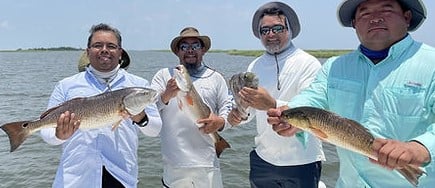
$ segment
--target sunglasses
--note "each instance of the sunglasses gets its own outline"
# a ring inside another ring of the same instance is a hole
[[[259,31],[260,31],[261,35],[268,35],[270,32],[271,30],[274,34],[279,33],[281,33],[285,30],[283,29],[288,29],[285,26],[281,25],[275,25],[271,27],[266,26],[262,27],[261,27]]]
[[[200,50],[202,47],[201,43],[197,42],[190,44],[186,43],[182,43],[179,45],[179,49],[183,51],[188,51],[190,49],[194,50],[192,51]]]

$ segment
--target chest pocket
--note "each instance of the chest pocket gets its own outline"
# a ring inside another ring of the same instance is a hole
[[[328,84],[328,100],[329,108],[339,114],[345,117],[353,119],[359,119],[358,115],[361,109],[362,94],[363,88],[362,84],[355,81],[340,79],[331,78]]]
[[[382,95],[382,100],[378,101],[383,112],[383,115],[385,119],[384,123],[388,133],[392,133],[392,137],[398,138],[400,140],[406,140],[425,131],[425,128],[420,126],[424,112],[424,103],[425,89],[421,89],[417,90],[411,88],[403,87],[391,87],[389,88],[385,88]]]

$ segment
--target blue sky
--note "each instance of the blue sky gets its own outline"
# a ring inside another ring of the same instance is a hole
[[[123,47],[129,50],[169,49],[169,42],[186,26],[196,26],[202,34],[210,36],[212,40],[212,49],[263,49],[259,40],[254,37],[251,30],[251,19],[256,9],[268,1],[256,0],[72,0],[0,0],[0,50],[8,50],[45,47],[43,48],[66,46],[81,48],[85,48],[89,29],[92,25],[103,22],[116,27],[121,31],[123,38]],[[288,0],[284,2],[292,6],[298,14],[301,24],[301,33],[294,41],[295,45],[304,49],[354,49],[359,43],[353,29],[343,27],[337,22],[336,9],[343,0]],[[427,7],[428,17],[419,30],[411,33],[414,38],[435,47],[435,0],[424,0]]]

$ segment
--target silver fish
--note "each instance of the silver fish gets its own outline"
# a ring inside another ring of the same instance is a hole
[[[177,65],[174,71],[174,75],[177,85],[180,90],[176,96],[179,108],[196,124],[196,120],[207,118],[210,116],[211,112],[210,108],[205,104],[197,91],[194,86],[190,78],[190,76],[186,68],[182,65]],[[219,158],[223,150],[230,147],[229,143],[216,132],[209,134],[213,141],[215,145],[216,154]],[[197,124],[198,127],[201,127],[202,125]]]
[[[15,151],[24,141],[28,137],[35,132],[44,128],[57,127],[57,121],[61,114],[67,111],[69,111],[76,114],[76,118],[80,120],[80,129],[88,129],[99,128],[111,125],[115,128],[125,117],[125,111],[127,111],[131,116],[136,115],[145,109],[146,106],[156,101],[157,93],[155,90],[137,87],[131,87],[104,93],[89,97],[74,98],[63,103],[46,111],[36,120],[23,121],[7,123],[1,126],[1,127],[7,134],[10,140],[11,152]]]
[[[292,125],[312,134],[322,140],[345,149],[361,154],[372,159],[377,160],[377,156],[375,156],[372,148],[372,144],[375,138],[368,130],[356,121],[342,117],[334,113],[322,109],[310,107],[298,107],[282,111],[281,119]],[[403,168],[396,170],[404,176],[413,186],[417,186],[419,177],[426,173],[420,168],[412,165],[408,165]]]
[[[255,89],[259,88],[258,87],[259,81],[255,73],[249,72],[243,72],[241,73],[235,74],[230,78],[229,83],[230,89],[233,95],[235,102],[233,109],[237,110],[238,111],[240,115],[242,120],[247,120],[249,115],[250,107],[248,104],[244,103],[239,94],[239,92],[243,87],[247,87]]]

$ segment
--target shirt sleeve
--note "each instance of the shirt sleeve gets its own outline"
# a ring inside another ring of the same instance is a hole
[[[46,128],[40,130],[40,135],[43,140],[47,143],[51,145],[58,145],[62,144],[67,140],[62,140],[57,138],[55,134],[55,128]],[[60,84],[57,84],[50,97],[49,100],[47,109],[49,109],[56,106],[61,103],[65,101],[65,98],[62,91]]]
[[[161,94],[165,91],[167,82],[164,78],[164,72],[163,70],[159,70],[154,76],[151,82],[151,88],[156,90],[159,93],[157,97],[157,101],[156,104],[157,108],[159,111],[166,107],[166,104],[162,102],[161,98]]]
[[[143,127],[139,127],[140,131],[144,134],[151,137],[157,137],[159,134],[162,127],[162,121],[158,110],[156,104],[149,104],[145,109],[145,113],[147,114],[148,118],[148,122],[147,126]]]
[[[426,131],[422,134],[412,139],[418,142],[424,146],[429,152],[431,160],[428,164],[432,163],[435,159],[435,123],[431,123],[426,129]],[[435,92],[430,98],[428,101],[428,109],[430,109],[430,113],[427,116],[427,122],[435,122]]]
[[[215,77],[216,85],[215,91],[216,95],[212,95],[215,96],[213,100],[212,98],[213,103],[215,103],[215,109],[212,109],[212,111],[217,112],[216,114],[224,119],[225,123],[224,122],[224,127],[221,131],[225,130],[232,127],[230,123],[229,123],[227,119],[228,115],[232,108],[232,97],[229,93],[229,92],[225,79],[220,75]]]

